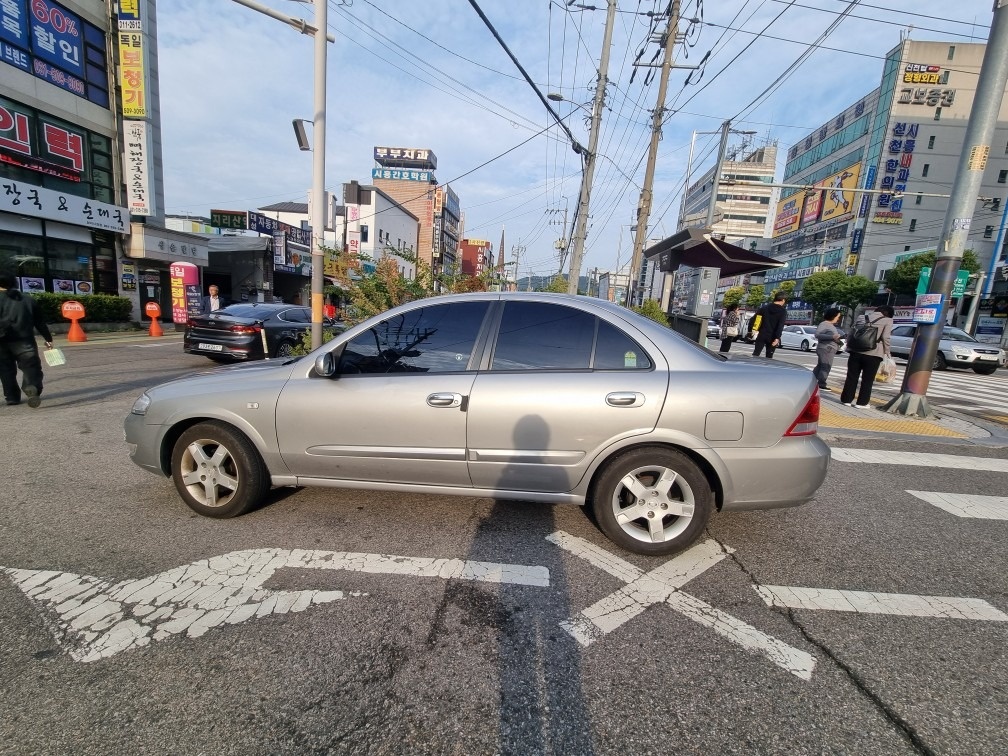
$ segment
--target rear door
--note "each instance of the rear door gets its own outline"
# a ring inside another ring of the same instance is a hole
[[[642,346],[644,339],[578,308],[554,303],[512,300],[505,302],[492,351],[475,381],[469,405],[468,456],[473,486],[491,489],[549,492],[566,492],[574,488],[597,453],[617,439],[654,430],[668,387],[668,368],[653,346],[650,353]]]
[[[330,379],[315,376],[290,380],[281,393],[277,409],[277,429],[280,452],[291,471],[298,476],[365,481],[377,481],[469,487],[470,483],[465,453],[467,409],[476,369],[475,349],[491,300],[474,300],[417,307],[386,319],[348,341],[341,356],[338,378]]]

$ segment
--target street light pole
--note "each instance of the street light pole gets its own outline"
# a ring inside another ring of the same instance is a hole
[[[607,83],[607,73],[613,28],[617,6],[616,0],[608,0],[607,17],[598,79],[595,94],[588,148],[584,156],[584,170],[581,187],[576,227],[572,240],[574,245],[571,257],[568,287],[568,294],[577,294],[586,237],[590,195],[596,159],[596,152]]]

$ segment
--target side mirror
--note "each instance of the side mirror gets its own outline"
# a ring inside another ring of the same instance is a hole
[[[315,372],[322,377],[329,378],[333,377],[336,373],[337,361],[335,355],[330,351],[324,353],[315,359]]]

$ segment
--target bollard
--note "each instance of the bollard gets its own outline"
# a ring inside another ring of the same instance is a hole
[[[149,301],[145,306],[145,314],[152,320],[149,329],[149,335],[153,337],[163,336],[163,331],[158,321],[161,312],[158,303],[154,301]]]
[[[63,303],[61,307],[61,313],[64,318],[71,320],[71,325],[68,331],[67,337],[68,342],[86,342],[87,338],[78,321],[85,316],[85,309],[80,302],[73,300],[68,300]]]

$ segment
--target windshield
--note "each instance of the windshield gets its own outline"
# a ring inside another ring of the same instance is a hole
[[[943,339],[953,341],[959,341],[977,343],[976,339],[971,336],[967,333],[959,329],[955,328],[946,327],[943,332]]]

